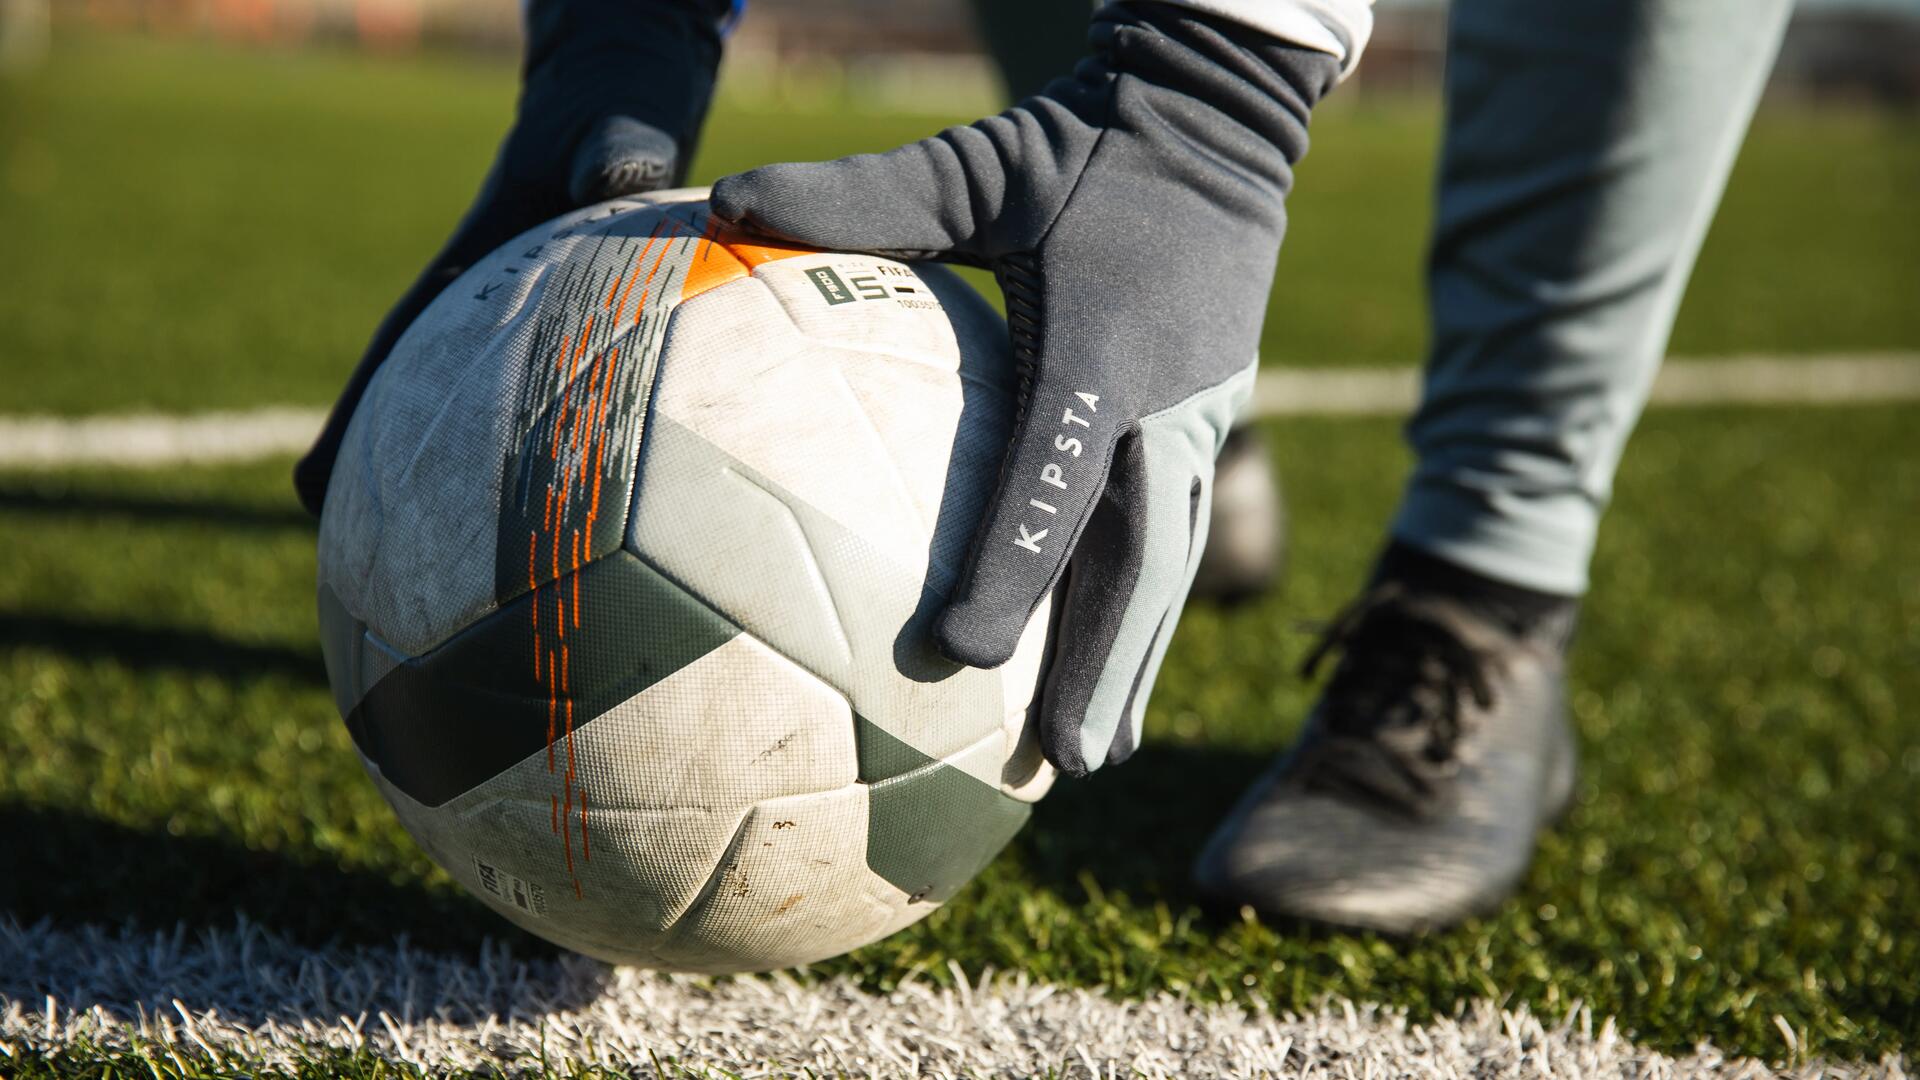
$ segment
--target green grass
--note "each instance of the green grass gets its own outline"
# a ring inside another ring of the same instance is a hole
[[[1183,881],[1190,853],[1237,790],[1291,734],[1313,691],[1284,673],[1310,642],[1298,621],[1328,617],[1358,584],[1407,464],[1389,422],[1303,421],[1272,427],[1297,526],[1286,593],[1245,608],[1188,612],[1150,714],[1147,748],[1129,765],[1056,789],[1006,854],[949,908],[897,937],[820,967],[884,988],[913,971],[941,981],[948,959],[1076,984],[1305,1008],[1329,993],[1432,1013],[1487,995],[1555,1014],[1579,999],[1663,1049],[1711,1038],[1725,1050],[1780,1057],[1779,1015],[1815,1054],[1871,1058],[1920,1038],[1920,515],[1919,409],[1660,412],[1634,441],[1603,538],[1572,680],[1587,766],[1577,807],[1545,844],[1523,894],[1493,917],[1410,943],[1203,917]],[[303,941],[387,942],[399,931],[426,948],[460,950],[487,934],[543,951],[454,888],[401,830],[359,768],[324,685],[314,636],[312,532],[292,504],[283,461],[242,468],[0,475],[0,911],[70,921],[228,925],[237,911]],[[0,301],[1,413],[327,402],[374,320],[462,209],[511,102],[512,74],[500,65],[444,59],[375,60],[330,53],[239,53],[192,43],[89,38],[63,43],[49,69],[0,87],[0,235],[8,236]],[[1920,347],[1920,121],[1867,113],[1764,111],[1706,251],[1674,345],[1689,353]],[[1299,193],[1268,345],[1281,362],[1404,362],[1419,353],[1418,269],[1436,117],[1424,104],[1371,104],[1325,112]],[[765,160],[882,147],[936,120],[726,107],[717,113],[696,172],[703,179]],[[79,1054],[0,1068],[27,1076],[149,1070],[139,1056]],[[340,1060],[310,1069],[385,1076],[383,1064]]]
[[[1486,995],[1556,1013],[1579,999],[1665,1049],[1709,1038],[1729,1050],[1779,1057],[1778,1013],[1816,1054],[1874,1056],[1920,1038],[1920,830],[1911,817],[1920,795],[1920,545],[1912,539],[1920,461],[1903,452],[1920,409],[1663,413],[1650,417],[1622,477],[1574,667],[1574,700],[1588,765],[1577,807],[1546,843],[1525,891],[1497,916],[1412,943],[1204,918],[1183,881],[1188,857],[1212,822],[1294,728],[1312,689],[1282,674],[1309,642],[1297,621],[1328,616],[1357,583],[1405,462],[1389,423],[1297,421],[1273,429],[1297,520],[1295,560],[1286,594],[1241,609],[1189,611],[1150,714],[1149,744],[1132,763],[1056,789],[1005,855],[950,907],[906,933],[819,968],[884,988],[913,970],[941,979],[947,959],[1132,995],[1157,989],[1302,1008],[1329,994],[1410,1006],[1418,1016]],[[13,749],[0,776],[7,854],[0,857],[0,909],[77,921],[226,924],[237,910],[304,940],[385,941],[402,931],[427,948],[460,949],[489,934],[542,950],[458,892],[409,840],[361,772],[325,689],[311,627],[312,536],[285,495],[284,461],[248,468],[131,475],[84,473],[0,478],[0,744]]]
[[[406,1063],[390,1061],[368,1050],[307,1053],[284,1066],[266,1066],[237,1052],[225,1050],[209,1055],[146,1039],[126,1048],[83,1043],[55,1055],[24,1054],[5,1075],[10,1080],[117,1080],[124,1077],[158,1080],[403,1080],[431,1076],[439,1080],[497,1080],[504,1075],[535,1075],[563,1080],[610,1080],[637,1075],[632,1071],[576,1062],[517,1063],[514,1070],[437,1068],[428,1071]],[[661,1080],[742,1080],[739,1074],[671,1061],[654,1061],[658,1068],[643,1074]]]
[[[82,37],[64,39],[42,72],[0,85],[0,220],[8,287],[0,292],[0,351],[13,375],[4,408],[80,412],[140,406],[169,409],[329,400],[382,311],[444,237],[472,194],[512,107],[513,72],[505,62],[377,59],[329,52],[242,52],[191,42]],[[1706,250],[1674,342],[1688,353],[1920,347],[1920,209],[1920,119],[1860,111],[1763,111]],[[1281,363],[1410,363],[1424,340],[1419,288],[1437,120],[1433,103],[1366,101],[1323,109],[1301,178],[1264,349]],[[962,117],[871,116],[830,103],[773,111],[721,104],[693,172],[699,181],[769,161],[880,149]]]

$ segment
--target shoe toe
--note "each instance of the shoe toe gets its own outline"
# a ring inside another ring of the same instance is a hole
[[[1523,875],[1533,840],[1531,828],[1518,828],[1490,802],[1459,806],[1442,820],[1417,821],[1358,806],[1346,799],[1289,789],[1275,770],[1218,829],[1195,864],[1195,884],[1216,903],[1250,906],[1263,915],[1400,934],[1451,924],[1496,906]]]

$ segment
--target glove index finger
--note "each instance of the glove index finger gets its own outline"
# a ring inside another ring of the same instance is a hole
[[[723,178],[714,183],[709,202],[716,216],[747,229],[821,249],[869,252],[898,257],[938,258],[969,246],[979,231],[973,215],[977,186],[1003,187],[1002,177],[978,175],[958,151],[951,131],[880,154],[863,154],[825,162],[773,164]],[[991,169],[999,168],[998,158],[986,157]]]
[[[1120,401],[1095,384],[1045,378],[1044,374],[1035,382],[1001,473],[998,488],[950,604],[934,624],[935,643],[948,658],[977,667],[996,667],[1010,659],[1034,611],[1057,585],[1105,486],[1120,428],[1129,414]]]

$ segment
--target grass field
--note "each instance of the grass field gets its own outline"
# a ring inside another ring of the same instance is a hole
[[[326,404],[381,313],[443,238],[475,189],[512,105],[513,74],[507,65],[448,59],[406,63],[327,53],[230,53],[206,45],[97,38],[67,45],[40,75],[0,85],[0,216],[9,286],[0,292],[0,331],[12,379],[5,408],[76,413],[136,405],[175,410],[279,401]],[[1920,348],[1920,200],[1920,117],[1830,111],[1766,113],[1754,132],[1707,247],[1673,342],[1680,354]],[[1264,351],[1279,363],[1414,363],[1423,345],[1418,287],[1437,115],[1430,102],[1326,108],[1296,194]],[[804,111],[751,109],[722,100],[693,171],[699,182],[768,161],[880,149],[963,117],[868,116],[831,104]]]
[[[1297,524],[1287,590],[1247,607],[1189,610],[1149,715],[1148,744],[1132,764],[1055,790],[1008,852],[950,906],[909,931],[806,974],[848,974],[872,989],[991,967],[1131,998],[1157,990],[1300,1010],[1331,996],[1407,1007],[1417,1019],[1487,998],[1557,1015],[1582,1002],[1655,1048],[1872,1059],[1920,1040],[1920,473],[1912,405],[1823,410],[1709,410],[1653,413],[1627,456],[1572,671],[1586,769],[1575,810],[1547,842],[1523,893],[1496,916],[1409,943],[1202,916],[1183,879],[1193,846],[1293,729],[1313,690],[1284,673],[1360,580],[1407,463],[1390,422],[1313,419],[1270,426]],[[144,472],[0,472],[0,913],[62,925],[229,926],[239,912],[301,942],[390,942],[458,953],[488,934],[529,955],[548,951],[465,898],[413,845],[362,773],[324,685],[312,612],[313,532],[292,502],[285,460],[251,466]],[[187,409],[327,400],[369,326],[462,207],[511,98],[510,73],[457,60],[375,61],[328,54],[235,54],[200,45],[106,39],[67,44],[44,73],[0,87],[0,235],[9,237],[0,309],[1,412]],[[1709,245],[1674,347],[1694,354],[1920,348],[1920,123],[1870,113],[1764,113]],[[1426,106],[1369,106],[1328,112],[1303,181],[1269,345],[1280,362],[1406,362],[1419,351],[1418,257],[1434,117]],[[930,118],[782,115],[729,105],[716,118],[696,171],[703,179],[766,159],[878,146],[927,128]],[[30,1075],[105,1067],[71,1055],[8,1065]]]

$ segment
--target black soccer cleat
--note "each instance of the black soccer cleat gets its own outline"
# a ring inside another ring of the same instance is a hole
[[[1444,927],[1495,908],[1518,887],[1531,860],[1538,832],[1564,810],[1573,795],[1577,753],[1566,711],[1563,654],[1576,602],[1554,598],[1543,618],[1504,619],[1511,609],[1483,607],[1449,594],[1385,576],[1340,617],[1305,664],[1308,675],[1336,651],[1341,661],[1298,741],[1247,793],[1211,837],[1194,866],[1195,884],[1211,903],[1251,907],[1263,915],[1396,934]]]

